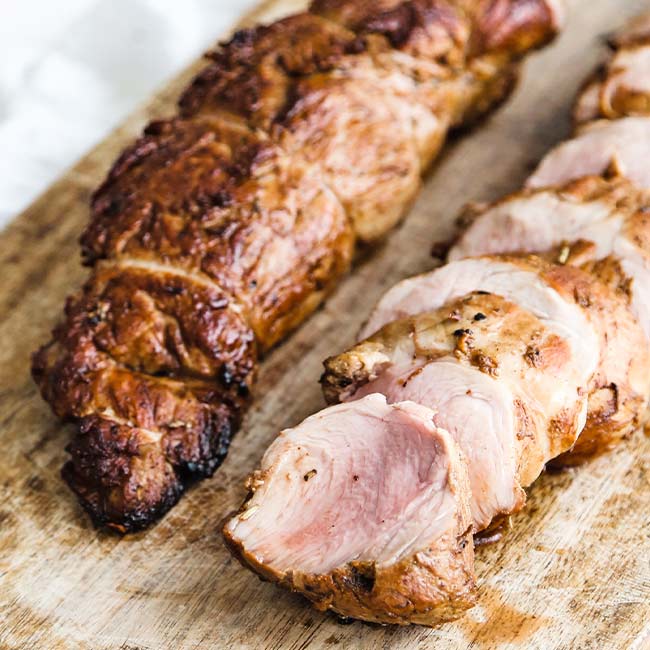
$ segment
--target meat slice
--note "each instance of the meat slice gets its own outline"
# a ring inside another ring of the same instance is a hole
[[[603,263],[603,268],[576,273],[570,266],[552,265],[544,275],[545,280],[568,295],[572,295],[584,311],[598,334],[599,365],[590,383],[587,421],[584,429],[572,450],[551,461],[555,465],[573,465],[611,449],[634,432],[642,422],[650,393],[650,374],[647,370],[650,362],[650,351],[645,334],[630,306],[626,277],[622,274],[618,265],[607,258]],[[607,275],[612,277],[606,282],[602,280]]]
[[[348,351],[326,361],[322,382],[327,401],[353,400],[372,392],[385,394],[389,402],[407,399],[428,406],[436,411],[435,423],[451,432],[467,459],[472,493],[472,511],[476,532],[485,529],[496,516],[520,510],[525,500],[522,488],[536,479],[546,462],[574,444],[585,423],[588,377],[582,372],[580,356],[574,355],[569,343],[530,312],[495,294],[472,293],[460,299],[447,302],[440,309],[392,322]]]
[[[526,184],[530,188],[554,186],[585,176],[612,173],[626,177],[642,188],[650,188],[650,170],[646,163],[650,153],[650,117],[628,117],[609,122],[605,120],[593,122],[583,127],[574,138],[559,145],[546,155]]]
[[[635,18],[624,28],[608,40],[615,52],[587,83],[579,96],[574,109],[574,117],[577,124],[602,118],[615,119],[627,116],[650,115],[650,13]]]
[[[280,583],[307,596],[320,610],[330,609],[343,615],[380,623],[416,623],[431,625],[457,617],[476,602],[467,472],[464,460],[449,434],[433,424],[434,411],[410,402],[388,405],[382,395],[371,395],[352,403],[333,406],[310,417],[296,427],[282,432],[265,453],[259,469],[248,479],[249,496],[239,512],[224,526],[225,541],[238,558],[265,579]]]
[[[484,530],[499,514],[509,514],[517,511],[525,504],[525,496],[517,476],[517,410],[512,391],[507,386],[474,367],[467,367],[451,357],[443,356],[429,362],[420,357],[416,363],[408,363],[398,352],[392,357],[389,366],[378,372],[377,378],[358,388],[348,399],[354,400],[376,392],[383,394],[390,403],[407,399],[436,409],[435,423],[440,427],[449,426],[449,431],[467,459],[472,497],[470,501],[474,530]],[[331,377],[326,374],[324,382],[328,382]]]
[[[557,335],[567,342],[575,356],[580,375],[575,378],[576,385],[589,388],[589,408],[586,426],[570,455],[564,455],[559,462],[566,464],[580,462],[592,454],[606,451],[636,429],[650,390],[647,368],[648,359],[648,343],[629,303],[625,279],[615,267],[610,285],[599,279],[611,271],[611,264],[585,271],[569,266],[555,265],[532,256],[526,258],[486,257],[452,262],[434,272],[409,279],[397,284],[381,299],[361,333],[362,338],[395,319],[437,308],[472,290],[482,290],[504,296],[532,313]]]
[[[611,254],[627,220],[631,218],[650,201],[649,197],[624,178],[606,179],[596,176],[590,176],[557,187],[518,191],[491,204],[469,204],[458,219],[463,228],[447,256],[448,261],[483,255],[506,253],[544,252],[564,244],[570,244],[581,240],[595,245],[588,251],[591,258],[600,259]]]
[[[539,274],[540,266],[545,267],[544,262],[512,258],[486,257],[451,263],[432,272],[410,278],[395,285],[379,301],[359,335],[362,340],[393,320],[440,308],[447,303],[474,291],[484,291],[502,296],[531,312],[558,335],[567,340],[583,372],[581,384],[586,383],[596,368],[598,361],[598,341],[594,328],[583,311],[570,294],[562,295],[557,288],[544,281]]]
[[[599,77],[589,84],[578,99],[574,113],[577,122],[585,122],[600,118],[615,119],[627,116],[650,116],[650,43],[626,48],[617,52]]]
[[[631,280],[627,285],[631,295],[633,313],[650,341],[650,196],[647,191],[641,191],[623,177],[607,180],[597,177],[587,177],[560,187],[519,192],[490,205],[472,206],[465,212],[464,221],[469,223],[449,252],[448,259],[452,261],[477,255],[518,252],[544,252],[560,247],[560,257],[571,263],[585,264],[592,272],[600,273],[608,267],[594,264],[610,256],[617,260],[624,275]],[[579,248],[580,254],[573,254]]]

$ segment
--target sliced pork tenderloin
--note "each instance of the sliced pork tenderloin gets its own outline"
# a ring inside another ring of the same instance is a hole
[[[559,462],[566,464],[576,463],[597,452],[604,452],[634,431],[639,426],[639,415],[644,409],[650,393],[650,378],[647,368],[650,361],[647,339],[629,303],[628,288],[625,278],[608,264],[592,273],[570,266],[552,264],[536,256],[515,257],[495,256],[455,261],[430,273],[414,277],[397,284],[381,299],[361,333],[361,338],[366,337],[381,326],[396,319],[438,308],[472,290],[483,290],[503,296],[532,313],[570,346],[581,374],[576,380],[577,385],[589,387],[589,406],[586,426],[571,453],[563,455]],[[606,283],[598,279],[607,272],[614,277]],[[547,460],[567,450],[558,448],[557,453],[549,455]]]
[[[518,192],[492,204],[468,206],[462,219],[467,226],[447,255],[450,261],[478,255],[521,252],[542,252],[560,248],[560,261],[581,264],[591,271],[600,272],[606,269],[593,264],[611,256],[619,262],[622,272],[627,278],[634,313],[650,341],[650,193],[639,189],[622,177],[607,180],[597,176],[589,176],[556,188],[545,188]],[[574,255],[578,248],[582,254]]]
[[[476,602],[469,502],[470,492],[465,461],[450,435],[433,423],[434,411],[410,402],[389,405],[383,396],[374,394],[354,402],[330,407],[312,416],[293,429],[283,431],[265,453],[259,469],[248,479],[249,495],[241,510],[228,521],[223,531],[228,546],[239,559],[265,579],[278,582],[308,597],[318,608],[373,622],[432,625],[456,618]]]
[[[579,123],[601,118],[616,119],[625,116],[650,116],[650,44],[638,44],[622,49],[616,53],[602,73],[588,85],[578,99],[574,113],[575,120]]]
[[[391,402],[409,400],[435,408],[435,423],[451,433],[467,458],[472,494],[472,511],[476,533],[486,528],[496,516],[517,511],[525,504],[523,488],[535,480],[549,459],[572,447],[585,423],[589,374],[584,372],[585,360],[568,341],[530,312],[498,295],[480,292],[446,303],[440,309],[389,323],[378,332],[346,352],[326,360],[322,382],[328,402],[355,400],[369,393],[381,392]]]
[[[615,173],[625,177],[644,188],[650,187],[650,175],[646,162],[650,148],[650,13],[639,17],[609,40],[614,51],[610,58],[585,85],[576,102],[574,109],[574,120],[580,127],[575,137],[559,145],[545,157],[527,183],[528,187],[540,187],[556,185],[591,174]]]
[[[592,122],[580,128],[575,137],[557,146],[546,155],[526,184],[530,189],[557,185],[589,175],[611,174],[624,176],[642,188],[650,189],[650,169],[647,164],[650,153],[650,117],[628,117],[612,121],[602,120]]]
[[[602,118],[615,119],[626,116],[643,115],[650,115],[650,14],[645,14],[634,19],[624,28],[608,40],[614,52],[610,58],[585,85],[577,100],[574,111],[575,122],[580,123]]]

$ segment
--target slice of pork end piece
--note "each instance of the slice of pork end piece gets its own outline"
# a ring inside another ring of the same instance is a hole
[[[602,118],[611,119],[633,116],[650,116],[650,42],[623,48],[614,54],[610,62],[585,86],[576,103],[574,110],[574,119],[578,124]]]
[[[449,261],[488,254],[543,252],[560,247],[559,261],[587,265],[594,271],[593,263],[610,256],[618,260],[623,272],[630,280],[628,287],[631,294],[632,308],[649,341],[650,339],[650,192],[639,189],[624,178],[604,179],[600,177],[590,176],[568,183],[564,186],[520,191],[492,204],[468,206],[461,218],[466,227],[448,254]],[[588,247],[574,245],[578,241],[590,243]],[[581,255],[574,254],[579,247]]]
[[[320,610],[332,610],[344,616],[380,623],[435,625],[456,618],[476,603],[467,463],[448,433],[434,425],[432,409],[409,402],[388,405],[384,397],[376,394],[354,402],[324,409],[294,428],[283,431],[265,453],[259,469],[248,479],[249,495],[239,512],[226,523],[223,533],[228,546],[239,560],[263,577],[304,595]]]
[[[581,128],[575,137],[557,146],[546,155],[530,178],[526,181],[526,186],[532,188],[545,187],[562,184],[568,181],[590,175],[620,175],[626,177],[640,187],[650,189],[650,167],[646,164],[650,154],[650,117],[626,117],[618,120],[600,120],[589,123]]]
[[[650,115],[650,14],[645,14],[634,19],[624,28],[609,39],[610,44],[614,51],[609,59],[585,85],[575,105],[574,118],[577,124],[601,118],[614,119],[626,116],[643,115]]]
[[[430,273],[414,277],[397,284],[383,296],[360,335],[363,339],[380,327],[396,319],[437,308],[471,291],[486,291],[503,296],[535,315],[552,331],[568,343],[580,372],[575,384],[587,387],[589,394],[589,407],[585,428],[570,454],[564,454],[558,463],[575,464],[594,454],[606,451],[632,433],[639,425],[650,391],[648,372],[648,342],[635,311],[630,305],[628,292],[630,284],[617,263],[608,258],[591,266],[590,272],[567,265],[554,264],[533,255],[520,257],[499,256],[475,258],[454,261]],[[547,459],[567,450],[557,449]]]
[[[476,532],[485,529],[495,517],[518,511],[525,503],[523,488],[535,480],[549,459],[572,447],[584,425],[587,402],[587,380],[580,364],[584,361],[574,352],[566,338],[559,335],[530,312],[495,294],[474,293],[447,303],[440,309],[389,323],[378,332],[344,353],[326,360],[322,382],[326,399],[330,402],[355,400],[369,393],[381,392],[391,402],[410,400],[436,409],[435,423],[450,432],[467,458],[472,495],[472,513]]]

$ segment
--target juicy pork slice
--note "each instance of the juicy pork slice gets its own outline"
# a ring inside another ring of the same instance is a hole
[[[650,115],[650,13],[637,17],[609,40],[614,52],[609,61],[598,70],[592,79],[588,81],[578,99],[574,111],[574,118],[577,123],[587,122],[600,118],[615,119],[627,116]]]
[[[570,464],[576,463],[597,452],[604,452],[635,430],[639,423],[639,416],[648,400],[650,381],[646,368],[649,361],[647,340],[629,304],[625,279],[615,267],[613,287],[599,279],[611,265],[607,264],[594,274],[569,266],[551,264],[533,256],[523,257],[486,257],[452,262],[435,271],[403,281],[388,291],[378,304],[361,333],[362,339],[393,319],[438,308],[470,291],[483,290],[503,296],[532,313],[557,335],[567,342],[576,357],[581,374],[576,379],[576,385],[587,387],[589,394],[589,409],[585,428],[571,453],[563,455],[557,463]],[[547,460],[567,450],[558,448]]]
[[[237,557],[265,579],[278,582],[308,597],[320,610],[330,609],[340,614],[378,623],[417,623],[429,625],[456,618],[475,603],[475,591],[468,482],[465,461],[448,433],[433,424],[434,411],[410,402],[388,405],[382,395],[371,395],[363,399],[325,409],[294,428],[282,432],[266,452],[257,471],[249,478],[250,495],[240,511],[224,527],[225,540]]]
[[[548,460],[574,444],[584,424],[587,400],[587,381],[579,358],[565,337],[560,336],[530,312],[497,295],[480,292],[444,304],[440,309],[392,322],[346,352],[326,361],[322,382],[328,402],[354,400],[369,393],[380,392],[391,402],[410,400],[436,409],[435,423],[451,433],[467,459],[472,495],[471,505],[475,532],[485,529],[495,517],[517,511],[526,501],[522,488],[535,480]]]
[[[624,178],[606,179],[599,177],[587,177],[560,187],[521,191],[489,205],[474,205],[469,207],[461,219],[468,224],[448,254],[449,261],[485,254],[536,252],[550,251],[563,262],[583,265],[587,269],[602,276],[602,281],[607,281],[606,272],[612,267],[605,259],[611,257],[618,263],[623,274],[629,281],[621,280],[620,273],[614,276],[615,284],[624,284],[629,289],[633,313],[650,341],[650,194],[637,188]]]
[[[580,129],[575,137],[559,145],[546,155],[526,184],[530,189],[558,185],[589,175],[603,175],[607,173],[624,176],[642,188],[650,189],[650,169],[647,164],[650,153],[650,117],[627,117],[613,121],[603,120],[589,123]]]
[[[650,115],[650,44],[638,44],[618,51],[599,75],[586,86],[576,104],[574,115],[576,122],[581,123],[601,118],[616,119],[626,116],[637,116]]]
[[[570,295],[563,295],[541,277],[539,271],[546,266],[541,260],[500,257],[483,257],[448,264],[434,271],[407,279],[395,285],[382,297],[359,334],[359,339],[364,339],[393,320],[440,308],[447,303],[474,291],[484,291],[502,296],[531,312],[558,335],[569,342],[584,372],[584,384],[596,369],[598,357],[597,335],[584,312]]]

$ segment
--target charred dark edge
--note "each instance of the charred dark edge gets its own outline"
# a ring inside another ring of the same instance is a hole
[[[168,490],[164,498],[154,507],[125,512],[124,516],[120,518],[108,516],[103,510],[94,506],[92,502],[85,497],[76,478],[74,463],[70,458],[63,466],[61,470],[61,476],[77,498],[78,503],[89,516],[94,527],[98,529],[102,529],[121,534],[133,533],[148,528],[156,521],[167,513],[173,506],[177,504],[184,492],[186,487],[182,482],[178,481]]]
[[[122,517],[111,516],[87,498],[80,486],[88,483],[78,480],[73,458],[66,461],[61,470],[61,476],[76,496],[79,504],[89,516],[95,528],[104,529],[121,534],[134,533],[150,527],[174,507],[189,488],[204,479],[211,477],[226,459],[232,439],[240,428],[239,415],[236,415],[222,426],[218,434],[217,454],[201,463],[186,463],[173,467],[176,479],[168,488],[163,498],[151,507],[126,510]]]

